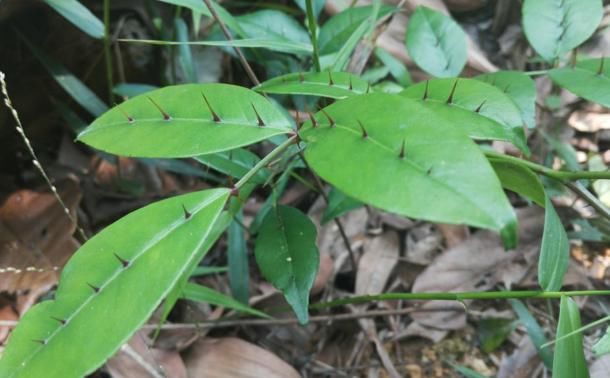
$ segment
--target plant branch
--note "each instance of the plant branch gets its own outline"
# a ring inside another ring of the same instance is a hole
[[[320,72],[321,70],[319,54],[319,48],[317,38],[317,26],[313,8],[313,4],[312,0],[306,0],[306,6],[308,26],[310,34],[313,50],[313,62],[316,72]]]
[[[285,150],[296,141],[298,137],[295,134],[279,145],[262,159],[240,179],[234,186],[235,189],[239,189],[245,185],[256,173],[268,165],[268,163]]]
[[[104,31],[104,51],[106,70],[106,74],[108,89],[108,104],[114,104],[113,85],[113,71],[111,49],[110,21],[110,0],[104,0],[103,7]]]
[[[254,85],[257,86],[261,84],[257,77],[253,70],[238,47],[234,46],[233,48],[237,55],[243,68]],[[232,35],[224,23],[220,18],[213,5],[212,4],[211,0],[203,0],[210,12],[215,21],[218,23],[221,29],[227,40],[232,41],[233,39]]]
[[[595,196],[580,183],[578,182],[566,182],[565,185],[577,195],[595,209],[599,215],[609,220],[610,220],[610,210]]]

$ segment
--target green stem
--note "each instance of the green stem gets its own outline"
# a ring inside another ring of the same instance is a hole
[[[559,298],[563,296],[581,296],[610,295],[610,290],[588,290],[584,291],[512,291],[471,292],[439,292],[417,293],[386,293],[374,295],[355,296],[311,305],[310,308],[315,309],[320,309],[334,307],[349,304],[367,303],[375,301],[396,300],[451,300],[455,301],[474,300],[507,299],[515,299],[532,298],[536,299],[549,298]]]
[[[310,33],[313,50],[313,61],[316,72],[320,72],[321,70],[318,45],[317,38],[317,28],[315,16],[314,14],[312,0],[306,0],[307,19]]]
[[[580,172],[572,171],[557,171],[529,161],[503,154],[489,151],[485,151],[485,155],[489,158],[499,160],[509,161],[518,165],[529,168],[535,172],[560,181],[562,182],[569,181],[574,181],[582,179],[610,179],[610,171],[584,171]]]
[[[239,189],[243,187],[258,171],[265,167],[268,163],[285,150],[296,141],[298,137],[295,134],[279,145],[262,159],[240,179],[234,186],[235,189]]]

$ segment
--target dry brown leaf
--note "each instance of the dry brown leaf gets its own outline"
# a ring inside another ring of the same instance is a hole
[[[25,303],[27,308],[38,295],[48,291],[58,280],[58,271],[80,245],[72,236],[75,228],[53,195],[47,192],[41,193],[29,190],[21,190],[12,194],[4,203],[0,209],[0,269],[0,290],[11,293],[28,290],[30,299]],[[73,215],[81,197],[79,185],[75,180],[67,179],[57,184],[58,191]]]
[[[358,265],[355,290],[357,295],[376,294],[383,292],[389,278],[398,261],[399,253],[399,242],[397,233],[391,231],[387,231],[380,235],[366,240],[364,248],[364,253],[360,259]]]
[[[19,319],[18,315],[10,304],[5,304],[0,310],[0,321],[15,321]],[[12,327],[0,327],[0,344],[3,345],[7,337],[12,329]]]
[[[518,212],[520,228],[519,249],[512,251],[505,251],[497,233],[489,231],[480,231],[476,233],[469,239],[454,248],[447,250],[437,257],[416,279],[412,288],[412,292],[445,292],[468,291],[484,291],[490,289],[498,283],[502,283],[507,287],[521,280],[527,272],[527,266],[521,263],[526,255],[534,254],[538,251],[543,225],[543,212],[540,208],[531,207]],[[466,320],[466,313],[441,311],[430,313],[412,313],[412,318],[423,325],[440,329],[458,329],[464,327]],[[462,306],[458,302],[434,301],[423,304],[424,308],[437,308],[449,306]]]
[[[228,377],[237,378],[293,378],[300,377],[299,373],[291,366],[272,353],[260,347],[237,338],[229,337],[230,338],[215,339],[207,338],[196,342],[185,356],[185,362],[187,369],[188,377],[224,378]]]
[[[320,254],[319,268],[318,272],[313,284],[310,294],[314,295],[318,294],[323,291],[327,284],[331,279],[334,273],[333,260],[329,255],[325,253]]]

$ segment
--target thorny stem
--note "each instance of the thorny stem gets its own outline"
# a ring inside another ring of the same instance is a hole
[[[113,88],[113,71],[111,49],[110,21],[110,0],[104,0],[103,7],[104,31],[104,52],[106,69],[106,73],[108,89],[108,103],[110,104],[114,103]]]
[[[317,28],[316,21],[313,8],[313,4],[312,0],[306,0],[306,8],[308,25],[312,44],[313,50],[313,62],[316,72],[320,72],[321,70],[319,55],[319,50],[317,38]]]
[[[254,85],[257,86],[261,84],[245,57],[241,51],[238,47],[234,46],[233,48],[237,55],[243,68]],[[232,41],[233,39],[232,35],[224,23],[220,18],[217,13],[211,1],[212,0],[203,0],[210,12],[215,21],[218,23],[221,29],[227,40]]]

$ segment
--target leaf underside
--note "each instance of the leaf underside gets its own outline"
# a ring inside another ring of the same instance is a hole
[[[255,143],[274,136],[291,132],[290,123],[285,117],[269,100],[250,90],[236,86],[224,84],[186,84],[162,88],[130,99],[103,114],[78,136],[78,140],[102,151],[127,156],[169,158],[188,157],[228,150]]]
[[[131,213],[108,227],[85,243],[64,267],[55,299],[42,302],[27,312],[11,335],[8,345],[0,362],[0,377],[81,377],[95,370],[124,343],[148,318],[193,259],[202,246],[229,196],[229,189],[213,189],[179,196],[155,203]],[[190,216],[185,217],[185,208]]]

